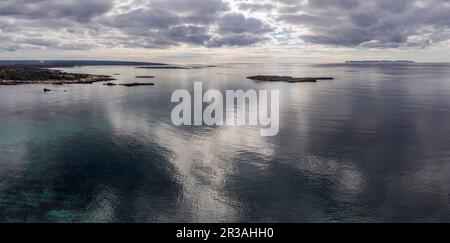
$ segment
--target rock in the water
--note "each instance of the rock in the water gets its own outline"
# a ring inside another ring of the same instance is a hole
[[[156,77],[153,76],[136,76],[136,78],[143,79],[147,78],[152,79]]]

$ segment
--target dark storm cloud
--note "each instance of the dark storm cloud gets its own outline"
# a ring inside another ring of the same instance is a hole
[[[283,42],[294,41],[334,46],[374,48],[390,48],[411,47],[422,48],[449,41],[450,37],[450,1],[442,0],[281,0],[131,0],[125,1],[103,0],[0,0],[0,51],[40,48],[49,48],[69,50],[96,48],[130,47],[159,48],[184,45],[213,47],[230,46],[245,46],[279,40],[276,35],[287,28],[291,33],[283,38]]]

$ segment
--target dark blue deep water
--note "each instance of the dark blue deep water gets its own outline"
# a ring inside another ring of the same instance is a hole
[[[154,75],[155,87],[106,87],[101,84],[52,87],[56,92],[42,93],[43,85],[0,87],[0,222],[450,222],[450,66],[445,64],[385,65],[325,65],[319,66],[284,64],[277,65],[239,64],[204,69],[182,70],[147,70],[130,67],[79,67],[65,70],[71,72],[109,74],[120,73],[119,82],[134,82],[137,75]],[[172,92],[178,88],[192,90],[194,81],[203,81],[205,89],[278,89],[281,95],[280,134],[275,137],[259,137],[259,127],[174,127],[170,121]],[[335,76],[336,80],[299,84],[254,82],[244,77],[258,74],[305,76]]]

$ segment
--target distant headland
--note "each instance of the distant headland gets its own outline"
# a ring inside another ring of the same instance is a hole
[[[416,63],[414,61],[404,60],[397,60],[393,61],[387,60],[378,60],[372,61],[374,60],[363,61],[356,61],[350,60],[352,61],[347,61],[344,63],[349,64],[412,64]]]
[[[122,61],[98,60],[0,60],[0,67],[24,67],[31,68],[29,67],[50,68],[61,68],[65,67],[86,66],[164,66],[168,64],[160,63],[144,62]]]

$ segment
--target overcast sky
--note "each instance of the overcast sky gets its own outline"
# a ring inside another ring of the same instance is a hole
[[[450,61],[450,0],[236,0],[0,0],[0,59],[108,59],[162,61],[175,63],[238,62],[327,62],[351,59],[409,59],[419,61]]]

